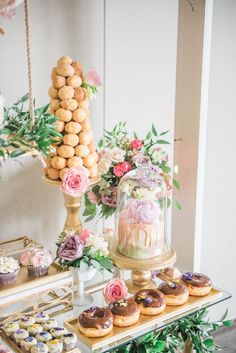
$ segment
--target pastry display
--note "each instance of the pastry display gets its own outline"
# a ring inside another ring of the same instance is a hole
[[[74,168],[78,166],[84,166],[87,170],[90,177],[93,178],[98,174],[97,165],[98,156],[93,147],[94,145],[88,108],[89,104],[89,98],[86,90],[83,86],[84,77],[82,71],[82,66],[79,61],[74,62],[70,57],[66,56],[59,59],[55,68],[53,68],[51,76],[52,84],[48,91],[50,98],[50,114],[53,114],[60,120],[55,123],[57,131],[61,133],[64,138],[60,138],[53,144],[58,147],[50,163],[46,163],[45,173],[49,179],[56,180],[62,180],[66,172],[65,168]],[[75,158],[75,156],[80,158]]]
[[[58,323],[56,319],[50,318],[51,319],[47,319],[43,324],[43,329],[45,330],[49,330],[53,328],[58,327]]]
[[[95,307],[91,307],[80,314],[78,321],[78,325],[79,331],[83,333],[86,337],[102,337],[106,335],[112,331],[113,327],[113,315],[110,310],[106,307],[102,308]]]
[[[174,306],[181,305],[187,302],[189,296],[189,292],[186,286],[186,285],[180,283],[174,282],[163,282],[158,286],[158,290],[160,290],[165,296],[166,301],[166,305],[170,306]]]
[[[2,326],[2,329],[6,335],[7,336],[9,337],[12,336],[15,331],[19,329],[19,324],[14,322],[11,322]]]
[[[32,336],[29,336],[24,339],[20,341],[20,346],[25,352],[29,352],[33,346],[37,344],[37,342],[36,338]]]
[[[58,338],[62,337],[66,332],[67,334],[67,329],[63,327],[56,327],[52,329],[51,328],[50,332],[54,338]]]
[[[49,352],[54,353],[61,353],[63,349],[63,344],[61,340],[59,339],[53,339],[48,342],[47,341],[47,345]]]
[[[112,313],[114,317],[114,325],[123,327],[130,326],[134,325],[139,319],[140,313],[140,309],[138,304],[131,298],[132,299],[126,299],[117,301],[109,304],[108,307],[109,309]]]
[[[1,256],[0,259],[0,285],[6,286],[15,282],[20,268],[19,265],[18,261],[11,257],[5,257]]]
[[[28,331],[30,335],[36,335],[38,333],[43,331],[43,327],[39,324],[36,323],[32,325],[28,327],[27,326],[27,331]]]
[[[65,334],[61,337],[61,341],[63,342],[63,350],[68,351],[69,351],[75,348],[76,347],[77,339],[77,335],[75,333],[69,332]]]
[[[31,349],[31,353],[48,353],[49,350],[47,345],[45,343],[41,342],[37,342],[36,345],[34,345]]]
[[[27,266],[29,276],[36,277],[43,276],[48,274],[48,270],[53,261],[51,254],[48,250],[41,248],[36,248],[28,250],[22,254],[20,259],[21,263],[23,266]],[[38,321],[36,320],[36,322],[40,322]],[[39,321],[42,322],[44,321]]]
[[[164,311],[166,306],[166,302],[165,297],[163,293],[156,289],[145,289],[138,291],[135,295],[134,299],[139,305],[141,314],[148,315],[157,315]]]
[[[29,336],[29,334],[27,330],[23,329],[18,329],[14,332],[13,337],[16,343],[18,343],[22,340]]]
[[[36,337],[37,341],[46,343],[47,342],[51,340],[52,339],[52,335],[48,332],[46,331],[42,331],[40,332],[36,335]]]
[[[20,328],[27,329],[27,327],[33,325],[35,322],[35,320],[33,316],[24,316],[20,318],[19,324]]]
[[[34,315],[34,317],[36,322],[41,324],[47,322],[45,321],[49,320],[49,315],[47,315],[47,314],[43,312],[40,312]]]
[[[211,290],[212,286],[212,282],[210,278],[207,276],[203,274],[197,273],[187,272],[181,276],[181,281],[184,282],[188,289],[191,296],[204,296],[209,294]]]

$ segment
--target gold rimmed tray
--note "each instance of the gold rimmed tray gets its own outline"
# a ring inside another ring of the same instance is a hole
[[[78,317],[64,322],[64,326],[71,331],[77,334],[80,340],[85,344],[93,351],[100,349],[108,345],[111,349],[114,342],[125,343],[125,340],[131,339],[133,335],[137,335],[143,331],[151,328],[155,329],[162,325],[168,320],[188,312],[194,311],[194,309],[200,309],[203,305],[208,304],[218,299],[223,296],[223,292],[215,288],[214,287],[207,296],[203,297],[196,297],[190,296],[187,303],[181,306],[167,306],[164,312],[157,316],[152,316],[140,315],[139,321],[134,325],[130,327],[120,327],[114,326],[113,331],[108,335],[104,337],[98,338],[86,338],[83,334],[79,332],[77,325]]]
[[[71,275],[70,270],[66,270],[62,269],[59,265],[53,263],[50,267],[48,273],[48,275],[37,277],[29,277],[28,274],[27,267],[23,267],[21,266],[15,282],[9,285],[4,286],[0,286],[0,304],[1,302],[1,298],[14,294],[21,291],[32,289],[36,287],[40,287],[42,285],[54,282],[57,280],[64,279],[66,275],[67,276]]]
[[[6,344],[14,351],[18,353],[25,353],[16,343],[7,336],[5,334],[3,331],[0,331],[0,333],[1,337]],[[81,350],[77,347],[69,351],[64,351],[61,353],[81,353]]]

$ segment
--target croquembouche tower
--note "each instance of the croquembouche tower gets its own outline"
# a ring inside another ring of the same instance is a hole
[[[50,98],[50,108],[49,113],[54,115],[59,119],[56,123],[56,130],[61,133],[62,137],[55,137],[56,141],[53,145],[54,151],[50,154],[50,158],[45,160],[46,165],[44,169],[44,180],[53,185],[60,185],[69,169],[77,167],[84,167],[88,173],[90,185],[94,184],[100,180],[97,167],[98,156],[96,150],[91,124],[89,117],[89,98],[96,88],[95,84],[99,84],[99,79],[94,69],[84,78],[81,62],[77,61],[73,61],[69,56],[63,56],[57,62],[57,66],[52,69],[51,78],[52,84],[48,92]],[[72,229],[80,231],[82,227],[79,217],[79,212],[81,201],[81,197],[72,197],[64,192],[65,204],[67,211],[67,217],[65,225],[65,229]],[[95,75],[95,83],[88,81]]]

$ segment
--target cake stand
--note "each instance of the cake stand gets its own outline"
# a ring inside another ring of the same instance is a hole
[[[67,230],[74,230],[79,233],[81,232],[82,228],[82,224],[79,216],[79,212],[80,210],[82,197],[73,197],[65,193],[63,193],[65,201],[64,205],[67,211],[67,216],[64,227],[64,231]],[[47,177],[44,175],[42,180],[46,182],[50,185],[59,187],[61,185],[61,181],[56,180],[52,180]],[[99,173],[96,177],[92,178],[89,179],[89,186],[91,186],[97,184],[100,180],[100,176]]]
[[[117,249],[117,244],[113,244],[115,245],[110,249],[110,257],[113,262],[119,269],[126,270],[131,270],[131,279],[127,280],[126,283],[130,293],[134,293],[141,289],[147,289],[155,288],[156,284],[151,278],[151,270],[161,270],[171,266],[175,263],[177,258],[176,253],[173,248],[166,250],[162,255],[148,259],[139,260],[122,255]]]

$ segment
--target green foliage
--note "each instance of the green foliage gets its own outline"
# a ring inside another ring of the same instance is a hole
[[[34,110],[35,118],[35,126],[31,129],[30,111],[24,109],[24,103],[28,101],[28,94],[26,94],[18,101],[8,108],[4,108],[4,117],[2,125],[0,127],[0,156],[4,158],[15,158],[27,152],[34,150],[40,151],[43,155],[47,155],[50,151],[51,144],[55,142],[55,139],[63,136],[58,132],[56,130],[55,123],[58,119],[54,116],[47,113],[48,105],[43,106]]]
[[[217,346],[211,332],[217,330],[223,325],[228,326],[232,326],[233,322],[232,320],[225,320],[227,314],[227,310],[226,312],[220,321],[211,323],[206,318],[208,311],[206,308],[199,311],[180,320],[175,323],[168,326],[162,330],[155,331],[147,334],[140,338],[136,339],[129,343],[109,352],[112,353],[155,353],[159,352],[166,353],[174,353],[183,349],[185,341],[189,341],[193,346],[194,350],[198,353],[208,353],[213,352],[216,350],[220,350],[222,347]]]

